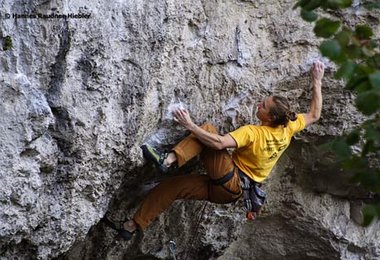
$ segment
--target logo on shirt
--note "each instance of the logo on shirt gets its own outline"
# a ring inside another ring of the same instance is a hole
[[[277,158],[278,157],[278,153],[276,152],[274,153],[273,153],[271,157],[270,156],[269,160],[273,160]]]

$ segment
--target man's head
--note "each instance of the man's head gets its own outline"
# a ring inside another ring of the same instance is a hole
[[[256,114],[258,118],[262,121],[263,125],[267,125],[275,127],[281,125],[286,126],[290,120],[292,121],[296,120],[296,114],[290,110],[290,106],[286,98],[280,96],[271,96],[264,98],[264,100],[258,104],[258,109]]]

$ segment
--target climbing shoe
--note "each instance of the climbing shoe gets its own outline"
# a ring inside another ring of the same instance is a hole
[[[102,220],[103,224],[104,223],[111,228],[117,231],[120,237],[121,237],[125,240],[130,241],[133,236],[133,235],[136,231],[131,232],[131,231],[126,230],[123,225],[123,222],[117,223],[110,220],[105,216]]]
[[[148,160],[154,163],[158,168],[161,173],[166,173],[170,170],[169,169],[165,164],[164,166],[164,161],[166,158],[168,154],[166,153],[160,153],[157,151],[152,147],[148,145],[142,145],[141,148],[143,152],[143,156]]]

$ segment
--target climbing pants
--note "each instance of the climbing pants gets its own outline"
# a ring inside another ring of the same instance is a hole
[[[177,159],[178,167],[183,166],[187,162],[199,154],[200,158],[206,170],[207,175],[201,174],[192,174],[172,177],[162,182],[151,191],[143,201],[133,218],[133,219],[139,226],[143,230],[162,212],[168,208],[176,199],[207,200],[211,202],[224,204],[235,201],[241,194],[240,179],[234,165],[231,157],[227,150],[215,150],[204,146],[192,133],[174,147],[173,151],[175,152]],[[234,171],[233,177],[227,182],[222,185],[218,185],[212,184],[212,180],[219,179],[231,172]],[[208,123],[201,126],[201,128],[211,133],[217,133],[216,127]]]

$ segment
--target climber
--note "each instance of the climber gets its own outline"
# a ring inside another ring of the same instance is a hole
[[[120,224],[116,224],[105,218],[106,223],[119,232],[124,239],[129,240],[138,228],[143,230],[162,212],[166,209],[177,199],[207,200],[216,203],[229,203],[237,200],[242,194],[241,181],[239,175],[247,177],[254,183],[260,183],[264,181],[281,155],[289,145],[293,135],[319,119],[322,107],[321,83],[324,73],[324,65],[318,61],[311,67],[312,95],[309,112],[304,114],[296,114],[290,110],[289,104],[285,97],[277,96],[270,96],[265,98],[258,105],[256,116],[261,121],[261,125],[247,125],[225,135],[219,135],[215,127],[208,123],[198,127],[191,119],[188,111],[184,109],[177,109],[174,113],[174,120],[192,133],[184,139],[167,154],[161,154],[148,145],[142,146],[145,157],[157,164],[162,172],[167,172],[169,168],[175,164],[180,167],[199,154],[208,175],[194,174],[171,177],[156,186],[146,197],[132,219]],[[235,148],[231,156],[226,148]]]

